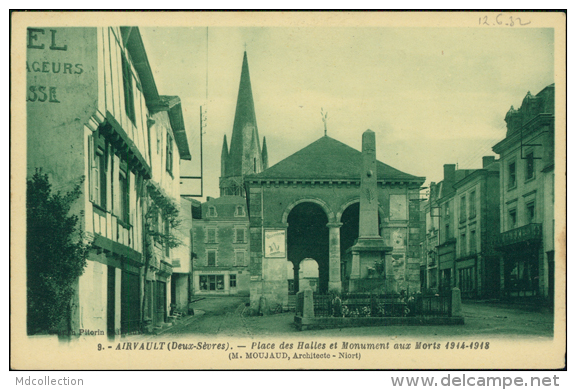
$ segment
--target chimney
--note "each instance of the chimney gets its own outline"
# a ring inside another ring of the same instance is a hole
[[[485,168],[494,162],[495,162],[495,156],[483,156],[482,159],[482,168]]]
[[[455,177],[456,165],[454,164],[444,164],[444,186],[447,188],[451,188],[455,183]]]

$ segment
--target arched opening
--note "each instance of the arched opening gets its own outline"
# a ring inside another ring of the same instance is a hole
[[[299,273],[299,278],[298,276],[299,283],[302,289],[310,288],[314,292],[319,292],[319,268],[318,264],[314,259],[306,258],[300,262]]]
[[[300,290],[299,280],[298,279],[300,267],[300,263],[305,259],[310,258],[315,260],[318,265],[319,292],[326,292],[328,289],[329,267],[329,230],[327,226],[328,218],[325,212],[321,206],[312,202],[303,202],[296,205],[290,212],[287,219],[288,224],[287,237],[287,248],[288,260],[294,264],[294,288],[296,292]]]
[[[346,268],[346,264],[350,264],[346,259],[351,258],[351,254],[346,252],[350,247],[354,245],[359,236],[359,221],[360,203],[356,202],[349,205],[344,211],[341,216],[340,221],[342,225],[340,229],[340,248],[341,254],[340,258],[342,263],[341,268],[342,275],[341,276],[342,280],[348,279],[350,270]],[[378,227],[381,223],[381,216],[379,212],[378,219]]]
[[[295,287],[294,282],[295,278],[294,271],[294,266],[292,262],[288,261],[287,262],[287,270],[288,290],[289,294],[295,294]]]

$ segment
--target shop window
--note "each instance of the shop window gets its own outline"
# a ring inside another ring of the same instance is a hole
[[[516,166],[515,162],[513,162],[508,165],[508,188],[510,189],[516,187]]]
[[[235,288],[237,287],[237,283],[236,274],[230,274],[229,277],[229,284],[230,288]]]
[[[216,250],[208,250],[207,253],[207,266],[212,266],[212,267],[216,266],[217,260],[217,255]]]
[[[122,72],[123,76],[124,96],[125,110],[126,114],[134,125],[136,123],[135,116],[134,94],[133,85],[133,77],[130,65],[125,56],[126,55],[122,55]]]
[[[469,267],[471,268],[458,269],[459,283],[459,287],[462,292],[472,292],[474,288],[474,267]]]
[[[534,178],[534,172],[535,174],[534,167],[534,156],[533,152],[531,152],[527,154],[526,159],[526,166],[525,179],[528,180]]]
[[[199,277],[200,291],[219,291],[224,290],[224,275],[200,275]]]

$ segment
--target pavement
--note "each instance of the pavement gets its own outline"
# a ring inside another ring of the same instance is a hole
[[[384,326],[298,331],[293,323],[294,311],[258,317],[247,315],[248,297],[208,297],[193,304],[195,315],[183,317],[173,326],[162,330],[160,336],[181,337],[196,335],[205,335],[252,338],[270,336],[296,337],[331,336],[368,336],[372,335],[404,337],[421,336],[433,336],[448,338],[471,335],[494,338],[518,338],[529,337],[539,339],[549,339],[553,337],[554,329],[554,317],[552,313],[544,311],[537,311],[494,302],[463,302],[462,307],[465,320],[465,325],[439,326]],[[153,338],[159,336],[149,335],[142,335],[133,337]]]

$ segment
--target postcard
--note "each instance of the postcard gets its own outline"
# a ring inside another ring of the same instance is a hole
[[[107,12],[12,12],[11,17],[11,148],[10,365],[13,370],[239,370],[563,369],[566,362],[566,15],[556,12]]]

